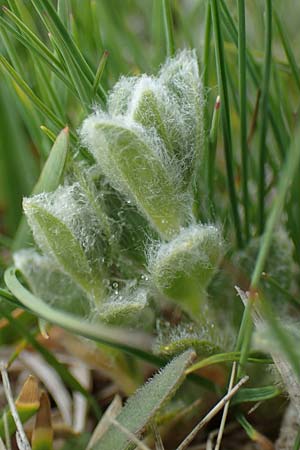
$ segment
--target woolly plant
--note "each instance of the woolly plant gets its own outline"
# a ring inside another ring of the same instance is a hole
[[[122,77],[108,96],[107,109],[97,107],[94,113],[85,119],[80,129],[81,141],[95,160],[91,166],[73,161],[69,166],[62,184],[53,192],[35,195],[23,201],[24,211],[39,250],[22,251],[15,254],[15,265],[22,273],[33,292],[61,309],[68,309],[90,321],[136,326],[155,328],[156,322],[165,323],[167,330],[171,311],[181,311],[182,327],[178,328],[177,339],[164,333],[163,342],[169,341],[174,354],[193,344],[198,353],[211,353],[220,347],[215,342],[222,342],[221,331],[214,328],[214,318],[207,292],[207,288],[217,270],[224,251],[222,232],[218,224],[200,224],[194,212],[200,201],[195,195],[194,180],[199,173],[199,164],[203,156],[204,127],[203,122],[204,88],[201,81],[195,51],[184,50],[164,63],[157,76]]]

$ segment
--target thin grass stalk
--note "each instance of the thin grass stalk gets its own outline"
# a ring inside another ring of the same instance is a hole
[[[223,42],[221,27],[219,5],[217,0],[210,0],[212,15],[212,19],[215,39],[216,53],[216,60],[218,83],[220,89],[222,106],[221,110],[223,130],[224,145],[225,157],[226,161],[227,179],[232,215],[234,224],[237,244],[240,249],[243,245],[243,241],[241,229],[241,223],[238,208],[238,203],[235,185],[233,166],[233,158],[232,143],[230,114],[228,90],[227,85],[227,81],[225,60]]]
[[[258,184],[259,182],[258,191],[258,229],[260,234],[264,232],[265,220],[265,169],[267,158],[267,153],[266,140],[268,121],[269,90],[271,72],[272,44],[272,0],[265,0],[265,45],[264,66],[264,70],[262,86],[261,109],[261,124],[259,144],[259,177]]]
[[[249,211],[248,175],[248,156],[247,133],[247,94],[246,71],[246,32],[245,9],[245,0],[237,0],[238,12],[239,17],[238,26],[238,48],[239,70],[240,119],[240,141],[242,161],[242,178],[243,198],[245,237],[246,243],[249,239],[250,234]]]
[[[280,19],[276,10],[274,12],[274,17],[275,21],[279,34],[284,50],[290,66],[293,75],[298,89],[300,92],[300,75],[298,65],[293,51],[287,34],[283,25]]]
[[[284,128],[281,123],[278,122],[277,118],[274,113],[273,102],[272,98],[269,99],[270,107],[268,110],[270,121],[276,142],[282,159],[285,157],[286,149],[290,145],[289,137],[286,130]],[[234,44],[238,47],[238,33],[237,28],[226,4],[224,0],[220,0],[222,15],[223,22]],[[247,48],[247,60],[246,60],[249,72],[250,75],[257,89],[261,88],[260,87],[260,71],[253,57],[251,52]]]
[[[172,14],[170,0],[161,0],[162,11],[163,17],[164,31],[166,46],[166,53],[168,57],[174,56],[175,50],[174,36],[173,27]]]
[[[257,300],[258,293],[257,290],[264,268],[272,240],[274,231],[284,207],[284,203],[290,184],[293,180],[296,173],[299,167],[300,158],[299,141],[300,133],[298,128],[296,133],[285,163],[278,186],[277,194],[275,198],[266,224],[264,233],[261,239],[261,244],[260,249],[252,276],[250,286],[250,295],[248,303],[244,311],[242,322],[239,333],[236,346],[236,351],[241,351],[240,364],[240,371],[242,370],[248,356],[253,327],[251,316],[252,310],[252,303]]]

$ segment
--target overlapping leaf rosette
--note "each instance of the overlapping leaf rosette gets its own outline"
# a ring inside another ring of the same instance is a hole
[[[82,143],[94,157],[95,163],[91,166],[71,162],[63,185],[54,192],[41,194],[24,199],[24,210],[39,250],[23,250],[15,254],[15,264],[20,269],[33,292],[60,309],[67,309],[89,320],[116,324],[153,328],[157,322],[172,330],[172,343],[168,344],[168,333],[161,336],[157,348],[162,352],[170,347],[174,352],[192,344],[206,354],[212,352],[224,339],[216,329],[206,290],[216,271],[224,252],[223,240],[219,226],[199,223],[193,212],[200,199],[195,197],[195,190],[203,149],[203,115],[204,93],[195,52],[184,50],[164,64],[157,76],[122,77],[109,94],[106,111],[98,109],[84,121],[80,131]],[[176,342],[172,320],[176,314],[179,336]]]

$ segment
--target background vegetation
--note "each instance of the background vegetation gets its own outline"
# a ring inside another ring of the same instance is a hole
[[[300,81],[298,62],[300,56],[298,19],[300,7],[293,0],[281,1],[261,0],[245,1],[159,0],[65,0],[54,2],[9,0],[0,2],[3,7],[0,19],[1,48],[0,65],[0,216],[1,326],[1,359],[14,360],[29,348],[43,357],[59,376],[61,393],[80,391],[97,417],[100,405],[104,411],[117,391],[128,397],[152,372],[153,366],[162,367],[171,355],[162,355],[139,347],[130,334],[124,338],[121,331],[95,329],[88,323],[67,323],[62,314],[54,316],[19,289],[19,297],[10,293],[3,280],[4,271],[12,265],[12,252],[22,246],[22,236],[17,231],[22,216],[22,198],[32,192],[57,135],[68,124],[70,135],[70,159],[77,161],[91,159],[78,142],[78,127],[96,104],[105,104],[107,94],[121,75],[157,74],[161,64],[178,49],[195,47],[207,99],[203,119],[206,132],[199,182],[200,205],[199,221],[220,224],[228,248],[218,276],[208,288],[221,325],[231,329],[226,352],[212,351],[214,366],[205,361],[192,368],[199,391],[193,394],[193,380],[185,384],[185,395],[178,394],[168,411],[164,410],[160,417],[165,448],[175,448],[217,399],[226,393],[230,372],[234,381],[246,374],[250,375],[250,383],[230,409],[228,435],[223,448],[241,448],[253,441],[262,448],[273,448],[287,406],[286,393],[295,397],[295,409],[300,410],[297,394],[300,372],[298,349],[300,232],[298,117]],[[85,448],[96,423],[95,418],[82,413],[86,420],[74,445],[71,425],[60,432],[54,427],[55,437],[62,436],[64,448]],[[277,448],[299,448],[299,416],[297,411],[289,422],[294,424],[291,443]],[[103,348],[76,338],[76,334],[113,345],[116,352],[112,361]],[[181,410],[191,412],[184,424],[185,433],[174,443],[171,437],[175,423],[182,423]],[[62,349],[60,329],[50,327],[34,316],[39,316],[73,331],[73,336],[63,334],[66,344]],[[80,373],[73,377],[71,368],[82,360],[94,371],[83,371],[83,381],[79,386]],[[236,297],[235,285],[250,291],[249,299],[241,292],[245,305]],[[53,401],[52,412],[56,410],[55,381],[47,389]],[[17,366],[11,373],[17,373],[15,387],[21,384],[23,369]],[[253,318],[265,324],[264,332],[254,331]],[[209,423],[209,431],[219,429],[220,417]],[[183,374],[189,355],[178,369],[178,379]],[[154,424],[151,435],[156,435],[156,448],[162,449]],[[208,438],[208,433],[198,436],[199,448]],[[254,404],[259,406],[252,416],[246,415]],[[238,375],[232,367],[232,361],[239,361]],[[220,110],[215,107],[217,96],[222,97]],[[83,386],[90,376],[95,387]],[[21,313],[24,304],[31,312]],[[195,402],[202,397],[201,409]],[[254,358],[251,364],[244,365],[249,358]],[[270,370],[270,362],[275,363],[275,369]],[[146,422],[152,420],[152,409]],[[51,340],[44,339],[48,331]]]

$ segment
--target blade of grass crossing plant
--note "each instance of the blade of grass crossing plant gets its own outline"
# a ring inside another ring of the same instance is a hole
[[[260,249],[252,276],[251,280],[249,301],[244,311],[243,317],[237,341],[236,349],[241,351],[240,366],[242,368],[247,358],[253,327],[251,317],[252,303],[256,300],[256,290],[262,275],[272,240],[273,234],[283,209],[285,200],[290,184],[293,180],[299,168],[300,158],[300,150],[299,146],[300,138],[300,128],[298,125],[294,137],[287,155],[285,164],[282,170],[278,185],[277,194],[273,202],[266,224],[264,233],[261,239]]]
[[[53,430],[51,420],[51,410],[49,398],[45,391],[41,393],[40,400],[40,406],[36,417],[35,428],[34,426],[31,442],[32,446],[32,450],[53,450]]]
[[[186,373],[191,373],[200,369],[214,364],[218,364],[222,363],[229,362],[239,361],[240,356],[240,352],[228,352],[230,353],[225,353],[213,355],[198,362],[194,364],[187,369]],[[259,358],[248,356],[247,362],[251,363],[260,364],[273,364],[273,359]]]
[[[69,132],[68,128],[64,128],[58,136],[51,150],[48,158],[43,168],[39,178],[32,192],[33,195],[43,192],[50,192],[55,190],[59,184],[64,170],[67,158],[69,146]],[[21,221],[14,240],[13,249],[15,251],[24,247],[31,243],[30,230],[25,218],[23,217]]]
[[[15,407],[19,416],[21,423],[24,423],[37,413],[40,405],[39,398],[38,380],[34,377],[30,376],[25,382],[18,397],[15,401]],[[6,409],[2,413],[0,419],[0,437],[5,439],[4,414],[6,414],[6,418],[7,422],[9,435],[12,436],[15,432],[17,428],[11,410]]]
[[[184,380],[186,368],[191,364],[195,356],[194,351],[188,350],[170,362],[161,372],[154,376],[152,380],[147,383],[132,396],[116,418],[116,421],[127,430],[134,435],[139,434],[144,427],[153,419],[158,411],[172,396]],[[98,450],[102,449],[113,450],[122,450],[127,447],[130,441],[127,436],[122,433],[112,424],[107,431],[102,437],[99,442],[92,447],[92,450]]]
[[[265,166],[267,157],[266,152],[266,140],[268,120],[269,92],[269,88],[271,72],[272,42],[272,0],[265,0],[265,15],[266,19],[265,28],[265,44],[264,69],[261,99],[261,124],[259,142],[259,178],[258,205],[259,209],[258,214],[258,229],[260,234],[262,234],[264,230],[265,220]]]
[[[17,278],[15,268],[11,268],[6,271],[5,277],[6,283],[11,292],[26,306],[41,317],[50,322],[61,326],[86,337],[117,348],[121,350],[128,350],[138,355],[144,353],[140,349],[150,346],[149,337],[139,333],[131,333],[127,330],[105,326],[101,324],[96,325],[82,321],[67,313],[61,313],[43,302],[42,300],[32,294],[26,289],[22,285]],[[137,342],[139,343],[139,348],[135,347]]]
[[[238,208],[238,202],[236,193],[233,166],[232,138],[231,133],[231,125],[229,103],[227,84],[226,70],[222,35],[220,18],[219,5],[217,0],[210,0],[212,16],[213,27],[215,39],[216,51],[216,61],[219,89],[220,87],[222,107],[221,111],[222,119],[224,146],[226,162],[227,178],[232,215],[235,229],[236,239],[238,247],[243,247],[243,242],[240,218]]]
[[[16,333],[20,334],[34,349],[38,351],[45,360],[47,362],[52,366],[67,386],[71,389],[79,392],[86,398],[87,398],[97,418],[101,417],[101,412],[97,403],[93,396],[84,388],[70,372],[65,365],[61,364],[50,351],[49,351],[41,344],[35,338],[32,333],[27,330],[21,323],[16,324],[12,316],[8,313],[6,309],[0,305],[0,310],[2,315],[7,318]]]
[[[161,0],[161,5],[163,17],[164,31],[166,46],[166,52],[168,57],[170,57],[174,55],[175,51],[174,34],[173,29],[172,14],[170,0]]]
[[[242,175],[243,197],[244,216],[245,228],[245,237],[246,243],[249,239],[250,230],[249,227],[249,213],[248,177],[248,160],[247,153],[248,155],[247,134],[247,95],[246,72],[246,32],[245,9],[245,0],[238,0],[237,2],[239,19],[238,38],[239,69],[239,83],[240,105],[240,142],[242,158]]]
[[[144,349],[151,347],[151,339],[146,335],[139,333],[133,333],[120,328],[108,327],[101,325],[95,326],[90,323],[85,323],[66,313],[62,314],[46,305],[43,301],[32,294],[24,288],[17,278],[15,269],[12,268],[7,271],[6,280],[10,290],[14,293],[15,297],[5,290],[0,289],[0,295],[14,306],[21,307],[38,316],[43,318],[49,322],[54,323],[77,334],[110,347],[118,349],[149,363],[159,367],[165,364],[166,360],[151,353]],[[210,391],[215,392],[217,387],[209,380],[198,375],[190,374],[188,379]],[[6,318],[8,313],[2,308],[2,313]],[[17,300],[18,297],[22,297],[22,302]],[[34,345],[34,339],[30,344]],[[135,346],[138,341],[139,347]],[[53,365],[49,359],[46,360]],[[39,350],[42,354],[44,350]]]

